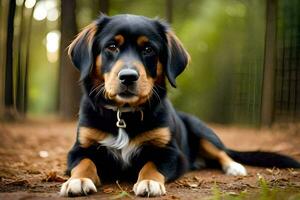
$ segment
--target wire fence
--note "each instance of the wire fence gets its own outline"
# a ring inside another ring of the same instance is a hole
[[[286,1],[280,0],[278,7],[278,11],[277,56],[277,62],[275,82],[275,96],[274,121],[290,121],[294,122],[300,120],[300,15],[299,11],[300,5],[300,1],[296,0],[292,0]]]

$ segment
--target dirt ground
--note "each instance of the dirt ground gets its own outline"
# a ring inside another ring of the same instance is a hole
[[[63,174],[66,167],[66,154],[75,140],[76,122],[60,122],[52,120],[50,121],[30,121],[19,123],[0,123],[0,199],[62,199],[58,194],[61,184],[68,178]],[[249,167],[247,166],[249,176],[243,177],[239,177],[225,176],[220,170],[206,169],[188,173],[180,179],[172,183],[167,184],[167,195],[157,199],[209,199],[217,187],[220,192],[235,195],[241,192],[255,193],[260,187],[258,179],[262,177],[267,181],[270,188],[275,187],[283,190],[292,188],[293,192],[300,193],[300,171],[289,169],[284,170]],[[300,160],[300,125],[277,125],[269,129],[259,129],[211,125],[227,146],[239,150],[269,150],[289,155]],[[98,193],[92,195],[88,197],[81,197],[77,199],[118,199],[123,198],[128,199],[135,198],[131,190],[133,184],[121,182],[117,184],[104,185],[98,188]]]

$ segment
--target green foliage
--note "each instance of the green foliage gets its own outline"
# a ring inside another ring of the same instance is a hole
[[[265,16],[265,0],[200,0],[173,0],[173,14],[172,27],[191,55],[192,61],[184,73],[178,79],[178,89],[170,89],[170,96],[177,109],[192,113],[207,121],[226,123],[236,122],[257,123],[259,119],[263,59]],[[57,109],[58,81],[58,60],[55,64],[47,62],[45,46],[45,37],[48,31],[59,28],[57,23],[42,21],[34,21],[30,63],[29,94],[29,113],[46,113],[53,112]],[[161,18],[165,18],[166,2],[159,0],[134,0],[130,1],[120,0],[110,0],[110,15],[129,13]],[[82,0],[77,0],[77,22],[79,30],[90,23],[99,13],[99,1],[95,0],[88,1]]]
[[[182,5],[177,3],[174,9],[176,13],[173,26],[177,34],[188,50],[193,60],[183,76],[179,77],[179,89],[172,90],[172,100],[179,109],[195,114],[206,120],[225,123],[236,121],[249,121],[255,123],[259,115],[259,97],[261,82],[261,72],[263,64],[264,30],[264,1],[241,1],[229,0],[225,1],[217,0],[213,1],[207,0],[201,1],[190,1]],[[179,12],[179,10],[185,10],[185,12]]]
[[[252,189],[249,191],[245,190],[237,193],[235,192],[222,192],[219,187],[215,184],[213,188],[212,189],[212,196],[208,199],[213,200],[249,200],[253,199],[262,200],[278,200],[287,199],[296,200],[300,199],[300,194],[297,188],[288,188],[270,187],[269,183],[262,176],[258,176],[258,190]]]
[[[52,22],[38,21],[33,20],[33,27],[34,27],[32,31],[30,52],[32,56],[30,57],[29,62],[30,62],[28,83],[29,91],[28,90],[29,98],[28,100],[29,106],[28,108],[31,115],[40,115],[51,114],[55,113],[57,109],[58,81],[58,75],[59,71],[58,62],[50,63],[47,58],[46,41],[46,36],[48,32],[57,29],[57,25],[56,22]]]
[[[222,195],[220,190],[216,184],[215,182],[214,185],[214,186],[212,190],[213,196],[211,199],[212,200],[221,200]]]

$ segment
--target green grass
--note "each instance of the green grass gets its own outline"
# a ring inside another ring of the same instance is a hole
[[[259,189],[245,190],[238,193],[234,192],[222,192],[219,187],[215,184],[212,190],[212,194],[213,194],[211,198],[208,199],[212,200],[253,200],[251,199],[258,200],[286,200],[284,199],[291,200],[300,200],[300,189],[295,187],[281,188],[277,186],[275,187],[270,187],[269,183],[262,177],[260,175],[258,179]]]

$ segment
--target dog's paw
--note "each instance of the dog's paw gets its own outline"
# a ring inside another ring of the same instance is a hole
[[[246,176],[247,174],[247,172],[244,166],[236,162],[233,162],[229,163],[229,165],[223,166],[223,171],[226,172],[224,173],[228,175],[239,176]]]
[[[91,193],[97,192],[97,191],[96,187],[91,179],[87,178],[70,178],[69,180],[62,185],[60,192],[60,196],[80,196],[87,195]]]
[[[143,180],[138,182],[134,185],[133,190],[135,194],[135,195],[140,196],[145,196],[150,197],[161,196],[166,194],[166,190],[164,184],[161,183],[153,180]]]

